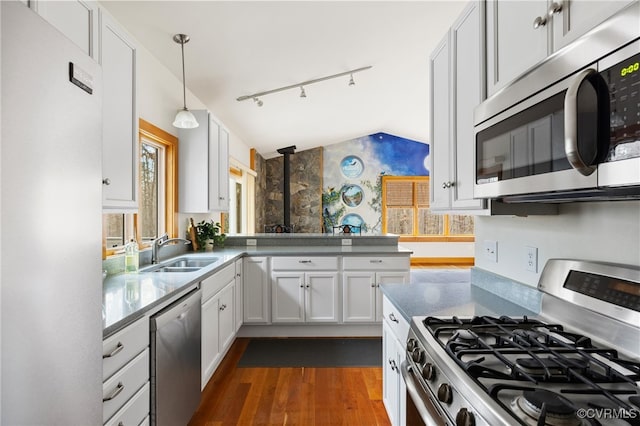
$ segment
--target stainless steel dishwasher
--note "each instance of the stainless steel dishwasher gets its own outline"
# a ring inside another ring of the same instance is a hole
[[[151,425],[166,426],[186,425],[200,404],[201,394],[201,290],[195,290],[155,315],[151,317]]]

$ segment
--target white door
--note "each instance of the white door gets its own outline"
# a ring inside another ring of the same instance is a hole
[[[202,305],[201,318],[201,362],[202,366],[201,371],[202,378],[201,381],[201,388],[203,389],[212,375],[220,353],[219,337],[218,318],[219,299],[218,296],[213,296]]]
[[[399,396],[398,375],[396,374],[397,362],[396,343],[395,336],[390,326],[384,320],[383,325],[383,402],[392,425],[400,425],[398,417],[399,411]]]
[[[343,273],[343,322],[374,322],[376,319],[376,292],[375,273],[366,271],[360,272],[351,271]]]
[[[270,301],[268,272],[268,258],[264,257],[246,257],[243,261],[243,267],[244,323],[267,323],[270,319],[270,310],[269,312]]]
[[[338,272],[314,272],[305,274],[305,318],[307,322],[338,322]]]
[[[235,335],[234,295],[235,284],[232,280],[221,292],[219,296],[218,316],[219,326],[219,341],[220,351],[223,352],[232,342]]]
[[[274,272],[271,277],[272,285],[272,322],[304,322],[304,302],[305,292],[304,273],[298,272]]]
[[[396,271],[398,272],[380,272],[376,273],[375,282],[376,280],[376,321],[382,321],[382,302],[383,298],[382,293],[380,289],[380,285],[385,284],[406,284],[409,280],[409,272]]]

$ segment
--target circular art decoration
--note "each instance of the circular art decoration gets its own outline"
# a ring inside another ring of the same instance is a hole
[[[340,163],[340,167],[343,175],[348,178],[355,178],[359,177],[362,173],[364,169],[364,165],[362,161],[359,157],[352,155],[344,157]]]
[[[348,225],[358,227],[362,227],[364,223],[364,221],[360,215],[351,213],[344,216],[341,221],[341,225]]]
[[[357,185],[345,185],[342,190],[341,197],[344,204],[349,207],[356,207],[362,203],[364,196],[363,191],[361,187]]]

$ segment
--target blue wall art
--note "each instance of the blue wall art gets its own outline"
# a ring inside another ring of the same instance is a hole
[[[361,227],[361,233],[376,234],[381,233],[381,177],[385,175],[402,176],[429,176],[429,144],[415,141],[384,133],[378,133],[371,135],[323,147],[323,220],[325,231],[330,233],[334,226],[349,225]]]

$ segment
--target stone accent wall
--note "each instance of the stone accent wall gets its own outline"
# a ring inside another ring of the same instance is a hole
[[[266,168],[266,161],[261,155],[256,152],[255,154],[254,163],[256,173],[255,192],[255,227],[254,232],[259,233],[264,232],[265,218],[266,185],[267,181]]]
[[[289,157],[291,162],[290,166],[291,176],[290,188],[291,194],[291,223],[294,227],[296,233],[317,233],[322,232],[322,199],[323,147],[297,152]],[[264,220],[261,225],[257,219],[260,211],[256,211],[256,232],[264,232],[264,225],[283,224],[284,219],[283,206],[283,155],[265,161],[265,178],[258,174],[259,186],[265,185],[264,202]],[[256,190],[256,197],[258,202],[260,196]],[[256,202],[256,209],[260,210],[260,206]]]

